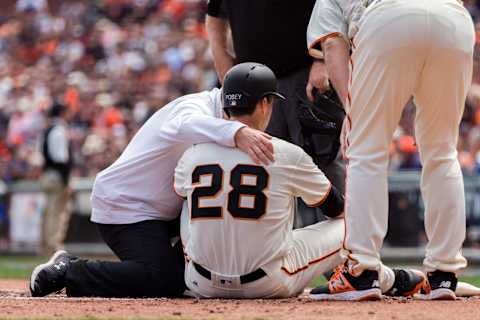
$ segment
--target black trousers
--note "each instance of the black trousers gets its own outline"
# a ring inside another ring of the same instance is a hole
[[[156,220],[150,220],[132,224],[116,225],[97,224],[101,236],[120,261],[99,261],[80,259],[74,260],[67,271],[66,280],[66,292],[68,296],[77,297],[175,297],[181,296],[186,288],[184,281],[184,261],[183,252],[180,241],[172,248],[170,239],[173,234],[178,234],[178,224]]]

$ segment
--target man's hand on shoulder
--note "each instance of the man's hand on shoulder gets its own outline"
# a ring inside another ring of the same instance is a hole
[[[246,126],[237,131],[234,138],[236,147],[248,154],[255,163],[267,165],[274,162],[273,147],[272,140],[271,142],[272,137],[264,132]]]

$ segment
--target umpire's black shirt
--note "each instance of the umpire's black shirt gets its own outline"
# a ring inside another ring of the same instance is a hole
[[[310,64],[311,60],[307,49],[306,32],[312,10],[316,0],[210,0],[208,4],[208,15],[219,18],[228,19],[233,37],[233,42],[237,63],[248,62],[257,62],[262,63],[270,67],[278,78],[284,77]]]

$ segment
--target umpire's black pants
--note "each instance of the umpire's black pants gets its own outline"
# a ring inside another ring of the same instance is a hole
[[[170,238],[172,234],[172,227],[178,229],[169,222],[154,220],[150,220],[132,224],[118,225],[111,225],[97,224],[100,234],[109,247],[121,261],[117,262],[111,261],[98,261],[79,259],[72,262],[66,276],[66,291],[68,296],[75,297],[172,297],[181,296],[186,288],[184,282],[184,259],[180,240],[175,247],[171,246]]]

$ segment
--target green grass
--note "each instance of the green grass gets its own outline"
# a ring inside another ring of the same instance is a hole
[[[24,279],[29,277],[32,271],[35,266],[46,261],[47,259],[42,257],[22,256],[0,256],[0,278],[4,278],[15,279],[15,278]]]

